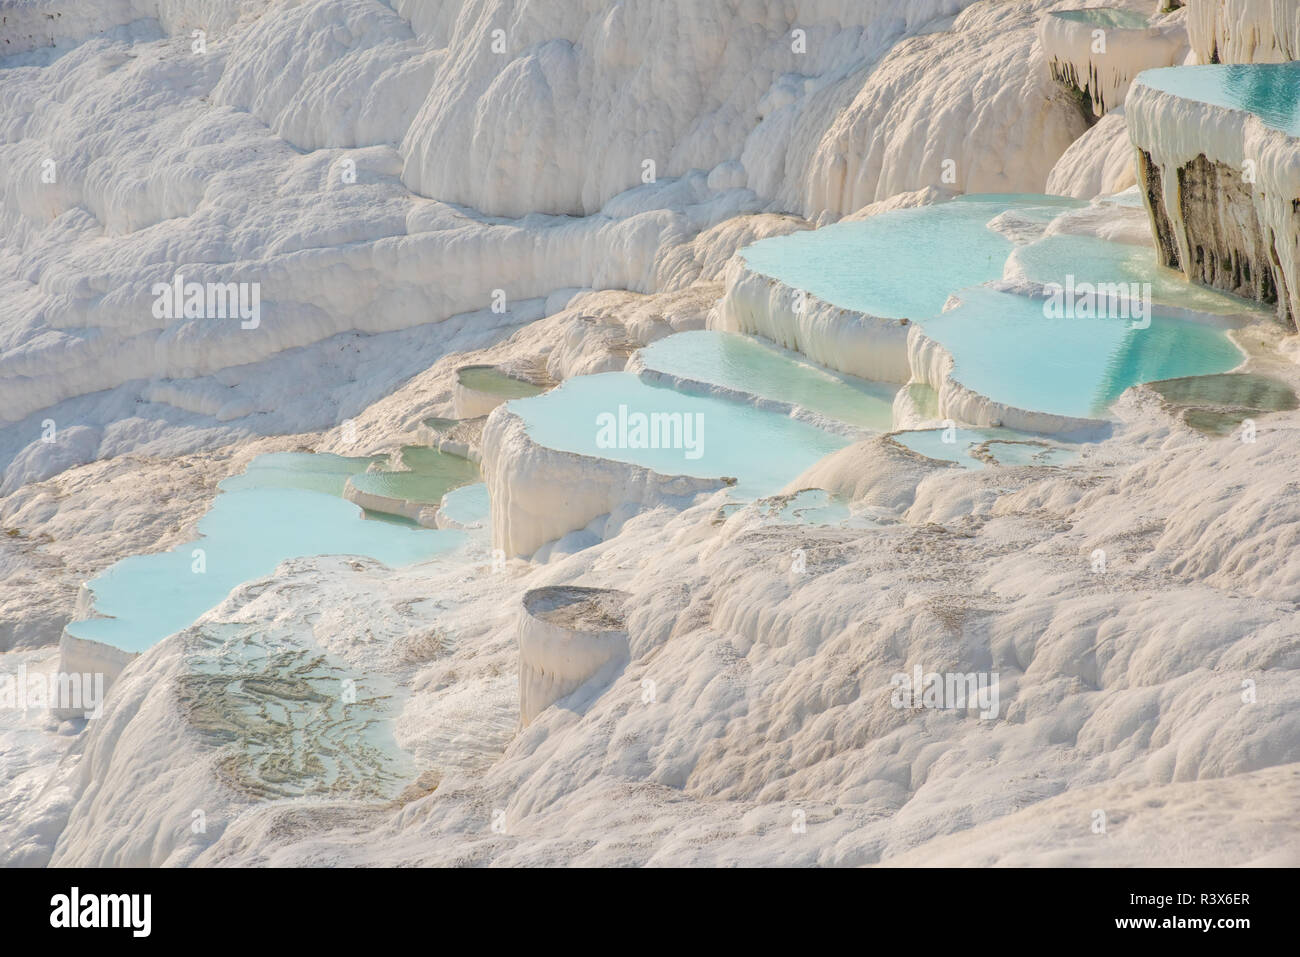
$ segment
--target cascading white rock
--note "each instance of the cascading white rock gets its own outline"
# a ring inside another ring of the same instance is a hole
[[[1112,109],[1070,147],[1057,162],[1048,178],[1046,193],[1084,199],[1113,194],[1135,185],[1133,152],[1121,106]]]
[[[67,676],[89,675],[92,679],[92,686],[106,694],[127,666],[140,656],[98,641],[76,638],[65,631],[60,640],[58,673]],[[81,718],[86,715],[86,708],[68,707],[55,707],[50,710],[53,717],[60,720]]]
[[[738,254],[727,267],[725,295],[709,318],[709,328],[762,336],[837,371],[876,381],[923,384],[938,395],[938,416],[982,427],[1001,426],[1030,432],[1080,435],[1096,432],[1104,424],[1099,421],[1014,408],[972,391],[951,376],[954,361],[946,348],[924,334],[922,327],[905,319],[888,319],[838,307],[751,269]]]
[[[725,293],[716,310],[709,315],[709,328],[759,335],[837,371],[882,382],[907,383],[911,373],[907,353],[908,320],[884,318],[838,307],[754,270],[738,255],[729,263],[725,275]]]
[[[466,366],[457,370],[457,377],[453,389],[453,415],[459,419],[469,419],[487,415],[497,407],[505,402],[509,397],[503,394],[477,389],[465,384],[462,374],[471,370],[488,369],[493,368],[486,366]]]
[[[63,48],[132,24],[140,25],[145,21],[157,21],[163,32],[171,34],[197,29],[215,34],[227,29],[243,17],[254,17],[267,7],[270,0],[100,0],[92,4],[83,0],[6,0],[0,4],[4,43],[0,47],[0,56],[11,56],[49,47]]]
[[[1185,59],[1188,47],[1186,32],[1181,22],[1175,21],[1130,27],[1100,19],[1082,19],[1071,15],[1082,11],[1060,11],[1046,14],[1039,23],[1039,40],[1053,78],[1087,96],[1094,114],[1100,117],[1123,102],[1132,80],[1142,70],[1179,64]]]
[[[545,709],[594,679],[611,676],[630,659],[630,649],[623,608],[629,595],[621,591],[577,586],[549,586],[530,590],[524,594],[518,622],[520,726],[527,726]]]
[[[779,168],[772,163],[789,149],[810,150],[856,85],[839,86],[849,72],[880,60],[903,37],[973,4],[968,0],[801,0],[797,3],[742,3],[735,0],[673,0],[612,6],[603,0],[465,0],[454,22],[428,26],[447,46],[427,98],[403,142],[403,181],[414,191],[501,215],[520,216],[533,211],[590,216],[615,196],[653,176],[677,177],[692,169],[715,170],[719,180],[736,185],[743,170],[750,188],[767,195],[799,176],[802,167]],[[918,172],[901,157],[899,169],[914,177]],[[741,152],[750,154],[762,168],[753,171]]]
[[[701,492],[712,492],[728,486],[727,479],[663,475],[641,466],[544,447],[532,440],[522,419],[503,404],[490,414],[483,430],[481,466],[491,499],[493,547],[512,557],[531,555],[545,544],[589,526],[594,520],[623,508],[685,503]]]
[[[920,326],[912,325],[907,342],[909,362],[912,372],[912,381],[929,387],[938,395],[938,417],[979,427],[1004,427],[1023,432],[1084,436],[1100,434],[1105,428],[1105,421],[1023,409],[998,402],[967,387],[953,376],[954,360],[951,354],[943,345],[926,335]]]
[[[1263,302],[1276,302],[1279,319],[1293,328],[1300,314],[1300,140],[1269,127],[1251,113],[1216,106],[1157,90],[1139,82],[1132,87],[1124,107],[1131,139],[1136,149],[1138,178],[1151,219],[1158,254],[1165,265],[1181,269],[1188,278]]]
[[[1269,63],[1300,59],[1300,0],[1187,0],[1187,29],[1192,49],[1200,63]]]

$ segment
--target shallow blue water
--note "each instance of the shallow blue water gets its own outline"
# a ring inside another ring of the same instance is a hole
[[[1123,29],[1127,30],[1146,29],[1149,25],[1148,17],[1136,12],[1117,8],[1103,7],[1060,11],[1049,14],[1063,19],[1091,24],[1102,27]]]
[[[1216,316],[1237,316],[1257,309],[1241,299],[1188,283],[1180,273],[1160,267],[1150,247],[1115,243],[1087,236],[1061,233],[1019,246],[987,226],[996,216],[1044,224],[1078,203],[1053,197],[979,196],[931,206],[882,214],[864,221],[768,239],[742,250],[742,255],[758,270],[838,305],[886,317],[908,316],[953,353],[958,365],[957,379],[975,391],[1019,408],[1089,418],[1101,416],[1124,388],[1150,379],[1227,371],[1242,360],[1221,327],[1154,317],[1146,330],[1129,330],[1127,320],[1047,319],[1039,300],[993,292],[982,284],[1002,279],[1005,272],[1041,283],[1137,283],[1136,297],[1149,292],[1152,304]],[[965,299],[967,305],[943,314],[943,307],[952,294]]]
[[[745,392],[763,398],[784,401],[862,428],[884,431],[892,426],[892,402],[898,386],[874,383],[830,371],[810,363],[800,355],[744,335],[708,330],[695,330],[668,336],[641,350],[641,357],[648,368],[683,378]]]
[[[1294,136],[1300,136],[1300,60],[1278,64],[1221,64],[1173,67],[1148,70],[1139,74],[1137,82],[1154,89],[1217,106],[1242,110],[1255,114],[1268,126]]]
[[[200,538],[165,552],[130,557],[111,566],[90,583],[96,612],[110,617],[71,622],[67,629],[73,636],[101,641],[129,651],[143,651],[165,637],[190,625],[241,583],[270,574],[280,562],[290,558],[320,555],[357,555],[371,557],[391,566],[410,564],[453,549],[465,540],[462,532],[436,531],[363,519],[361,508],[324,491],[285,486],[293,471],[293,460],[268,456],[255,459],[247,474],[227,480],[209,512],[198,523]],[[318,482],[323,471],[335,476],[339,462],[302,462],[302,481],[309,486]],[[195,550],[202,550],[202,571],[196,571]],[[276,484],[257,488],[259,477]]]
[[[775,493],[815,461],[848,444],[848,440],[784,416],[742,403],[704,396],[692,396],[650,385],[631,374],[620,372],[578,377],[538,397],[511,401],[509,408],[523,418],[530,436],[542,446],[646,466],[662,474],[737,478],[736,497],[752,498]],[[678,414],[691,417],[692,432],[671,433],[671,448],[636,448],[649,434],[638,436],[631,426],[637,414]],[[620,407],[630,427],[620,428]]]
[[[977,447],[984,445],[998,464],[1007,466],[1030,465],[1065,465],[1078,458],[1080,447],[1044,442],[1037,437],[1006,429],[926,429],[899,433],[893,436],[894,441],[918,453],[934,459],[954,462],[967,469],[980,469],[989,464],[974,454]]]
[[[1076,283],[1150,283],[1152,302],[1214,315],[1259,314],[1262,319],[1273,312],[1255,303],[1211,288],[1189,283],[1181,272],[1159,265],[1153,247],[1106,241],[1092,236],[1069,234],[1056,234],[1017,248],[1011,254],[1010,261],[1017,272],[1036,282],[1064,284],[1070,275]]]
[[[1001,213],[1013,210],[1021,217],[1045,223],[1067,209],[1084,204],[1061,197],[1005,195],[961,197],[950,202],[890,212],[866,219],[765,239],[743,249],[740,254],[753,269],[835,305],[886,318],[908,318],[918,322],[940,312],[950,291],[1000,278],[1013,243],[985,225]]]
[[[962,304],[927,323],[924,330],[947,348],[955,360],[953,378],[986,397],[1018,408],[1079,417],[1100,417],[1123,390],[1138,383],[1168,378],[1224,372],[1240,364],[1244,357],[1217,326],[1152,317],[1148,328],[1133,328],[1130,320],[1114,318],[1045,318],[1042,301],[981,288],[961,291]]]
[[[490,498],[486,484],[483,481],[463,486],[447,493],[442,499],[439,509],[440,514],[466,527],[482,526],[486,527],[490,522]]]

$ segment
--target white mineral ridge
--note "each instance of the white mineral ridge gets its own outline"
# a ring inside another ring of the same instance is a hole
[[[1040,190],[1054,161],[1083,127],[1036,69],[1032,24],[1045,3],[871,2],[605,4],[471,0],[437,7],[365,0],[66,3],[9,0],[5,39],[12,41],[0,118],[0,420],[19,424],[0,444],[5,467],[39,433],[44,411],[80,396],[114,389],[115,409],[61,408],[50,418],[103,428],[141,397],[161,414],[233,435],[333,425],[356,409],[286,408],[289,399],[270,390],[259,402],[238,394],[272,358],[354,332],[374,337],[483,311],[500,289],[513,305],[564,288],[666,289],[698,278],[679,269],[683,243],[734,216],[771,206],[812,216],[844,213],[902,190],[938,185],[951,158],[962,189]],[[262,313],[256,330],[228,320],[155,318],[153,286],[179,274],[192,282],[258,282]],[[330,368],[325,349],[305,360],[322,391],[345,386],[356,370]],[[46,476],[65,462],[28,462],[8,485]],[[398,367],[369,402],[412,374]],[[656,184],[643,183],[646,159],[655,160]]]
[[[1187,29],[1192,49],[1200,63],[1264,63],[1300,59],[1300,0],[1187,0]]]
[[[1131,82],[1142,70],[1176,65],[1183,62],[1188,52],[1188,42],[1181,16],[1151,22],[1146,28],[1099,27],[1096,23],[1053,15],[1049,13],[1039,21],[1039,41],[1044,54],[1057,73],[1070,80],[1080,92],[1087,91],[1094,113],[1099,117],[1122,104]]]
[[[1295,203],[1300,197],[1300,140],[1266,124],[1257,116],[1243,110],[1225,108],[1157,90],[1139,83],[1132,87],[1124,108],[1131,141],[1139,149],[1146,151],[1160,172],[1164,211],[1171,221],[1173,238],[1186,273],[1195,259],[1184,223],[1184,206],[1180,192],[1178,171],[1200,156],[1233,169],[1254,171],[1247,188],[1265,245],[1284,281],[1278,283],[1279,311],[1288,300],[1291,316],[1300,316],[1300,221],[1296,218]],[[1226,197],[1209,214],[1226,221],[1241,220],[1252,232],[1255,226],[1245,219],[1246,211],[1232,210]]]

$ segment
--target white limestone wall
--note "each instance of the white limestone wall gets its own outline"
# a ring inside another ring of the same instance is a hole
[[[4,42],[0,44],[0,58],[50,47],[65,47],[128,25],[145,26],[145,21],[156,21],[158,30],[170,34],[202,29],[215,35],[229,28],[243,17],[254,17],[265,9],[271,0],[98,0],[94,4],[82,0],[1,0],[0,5]],[[140,29],[137,35],[148,36],[148,29]]]
[[[729,263],[725,275],[725,295],[709,318],[709,328],[759,335],[787,349],[803,353],[812,360],[837,371],[877,381],[906,383],[911,372],[907,356],[908,320],[878,317],[838,307],[753,270],[739,254]]]
[[[60,674],[103,676],[103,691],[106,693],[122,672],[138,655],[97,641],[75,637],[64,631],[59,643],[60,653],[58,670]],[[53,717],[60,719],[80,718],[84,716],[84,709],[56,709],[52,710]]]
[[[1039,39],[1050,71],[1055,78],[1087,93],[1094,113],[1099,117],[1123,103],[1132,80],[1142,70],[1176,65],[1184,61],[1188,49],[1187,32],[1180,21],[1153,24],[1147,29],[1125,29],[1069,19],[1049,13],[1040,20]]]
[[[885,319],[831,305],[751,269],[737,255],[728,267],[725,294],[709,320],[709,328],[759,335],[837,371],[877,381],[925,384],[936,391],[939,403],[938,416],[980,427],[999,425],[1030,432],[1061,434],[1093,433],[1104,425],[1100,421],[1020,409],[996,402],[967,388],[952,376],[953,359],[946,349],[925,335],[920,325],[897,319]]]
[[[1199,63],[1269,63],[1300,59],[1300,0],[1186,0],[1187,28],[1192,49]]]
[[[723,479],[663,475],[640,466],[548,448],[534,442],[527,432],[523,419],[503,405],[490,414],[483,432],[481,466],[491,499],[493,547],[512,557],[532,556],[542,545],[589,526],[594,520],[626,506],[653,506],[666,503],[682,504],[702,492],[712,492],[728,486]]]
[[[1183,98],[1136,83],[1127,98],[1125,110],[1131,139],[1137,148],[1147,153],[1160,173],[1161,211],[1148,206],[1157,235],[1157,213],[1167,217],[1183,271],[1191,278],[1192,246],[1200,238],[1188,235],[1178,171],[1200,156],[1240,173],[1240,180],[1248,186],[1264,244],[1271,246],[1274,273],[1278,280],[1278,316],[1285,321],[1300,317],[1300,230],[1294,205],[1300,201],[1300,141],[1268,127],[1252,114]],[[1226,204],[1205,213],[1232,222],[1233,228],[1244,228],[1245,211],[1230,208]],[[1254,263],[1256,270],[1269,268],[1269,263]]]

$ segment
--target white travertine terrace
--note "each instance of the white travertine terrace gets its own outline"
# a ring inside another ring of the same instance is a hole
[[[529,436],[523,419],[506,406],[500,406],[489,416],[483,430],[481,467],[492,500],[492,545],[510,557],[531,555],[546,544],[617,514],[671,502],[682,504],[698,494],[724,488],[728,483],[721,479],[663,475],[641,466],[541,446]]]
[[[1006,427],[1017,431],[1085,437],[1100,434],[1105,428],[1105,421],[1019,408],[996,401],[965,386],[953,376],[954,360],[950,352],[940,343],[924,334],[923,326],[913,324],[910,329],[907,343],[912,382],[928,386],[938,394],[939,417],[980,427]]]
[[[103,675],[103,689],[106,694],[127,666],[139,656],[135,654],[98,641],[74,637],[65,631],[59,642],[59,657],[58,672],[69,675]],[[77,719],[85,716],[85,709],[52,708],[52,714],[57,719]]]
[[[837,371],[876,381],[906,383],[911,374],[907,353],[908,321],[881,317],[839,307],[750,268],[742,256],[735,256],[725,273],[726,293],[709,320],[709,327],[717,330],[758,335]]]
[[[1101,117],[1122,103],[1132,81],[1142,70],[1175,65],[1182,62],[1187,52],[1187,36],[1181,21],[1157,22],[1143,28],[1128,28],[1066,17],[1057,12],[1048,12],[1039,23],[1039,40],[1053,78],[1087,95],[1094,115]]]
[[[1022,431],[1079,435],[1098,432],[1103,422],[1013,407],[971,391],[952,376],[954,362],[947,348],[924,334],[923,326],[903,319],[884,318],[834,305],[750,268],[741,256],[736,256],[727,269],[725,294],[710,318],[710,328],[759,335],[837,371],[882,382],[923,384],[935,390],[939,403],[938,416],[980,427],[1001,426]]]
[[[520,724],[526,727],[546,708],[599,676],[611,679],[616,669],[628,662],[630,651],[624,616],[627,594],[616,590],[570,586],[548,586],[527,591],[523,596],[518,620],[519,694]]]
[[[427,528],[437,528],[437,506],[431,503],[414,501],[369,492],[356,488],[350,479],[346,482],[342,497],[363,509],[383,514],[399,516]]]
[[[1167,93],[1138,83],[1131,90],[1124,107],[1131,140],[1136,148],[1138,174],[1162,263],[1181,269],[1187,277],[1252,299],[1276,302],[1278,318],[1293,329],[1300,315],[1300,140],[1265,124],[1255,115]]]
[[[1300,0],[1186,0],[1187,31],[1193,52],[1200,63],[1270,63],[1300,59]]]

